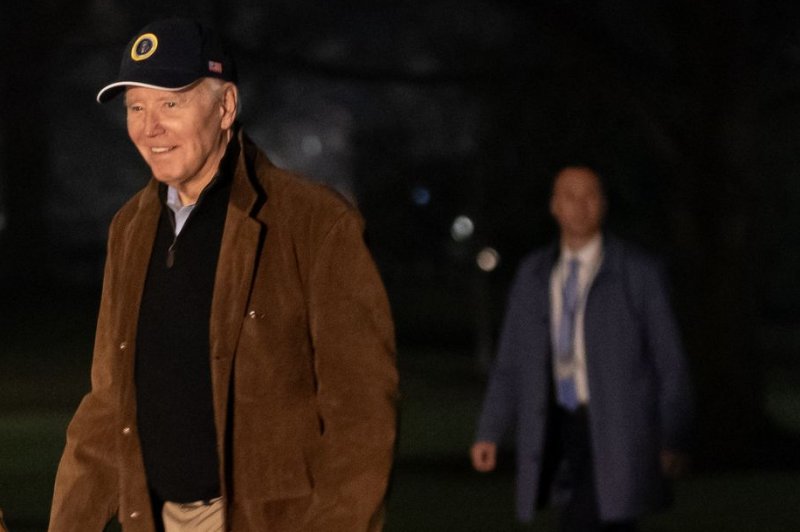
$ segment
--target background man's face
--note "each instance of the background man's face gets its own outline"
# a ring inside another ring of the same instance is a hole
[[[589,239],[600,231],[605,211],[605,200],[598,177],[591,169],[583,167],[566,167],[557,176],[554,184],[550,207],[553,216],[559,225],[562,236],[567,239]]]
[[[129,87],[126,92],[127,123],[129,136],[148,165],[157,180],[180,189],[194,180],[200,180],[216,172],[220,147],[224,148],[220,106],[206,85],[207,79],[187,89],[175,92],[143,87]]]

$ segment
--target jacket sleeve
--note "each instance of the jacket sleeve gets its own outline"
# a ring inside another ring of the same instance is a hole
[[[512,284],[500,336],[497,355],[491,370],[486,393],[478,422],[476,441],[486,441],[499,443],[514,424],[517,416],[519,362],[520,343],[525,333],[523,329],[527,326],[532,314],[531,309],[526,306],[527,299],[525,292],[525,266],[518,271]]]
[[[645,325],[648,349],[653,358],[658,378],[659,417],[661,425],[661,444],[663,449],[685,450],[690,444],[693,403],[687,362],[676,321],[669,302],[668,292],[662,268],[653,262],[644,284]]]
[[[48,532],[101,532],[110,519],[118,512],[118,482],[116,462],[116,446],[115,427],[117,400],[115,391],[118,387],[112,358],[113,344],[108,325],[111,303],[110,287],[113,283],[109,251],[105,268],[103,291],[99,314],[91,374],[91,391],[84,397],[67,429],[66,445],[57,471]],[[113,240],[109,237],[109,250]]]
[[[396,405],[398,378],[395,362],[394,330],[388,300],[377,270],[363,240],[361,218],[356,212],[348,210],[338,219],[315,252],[309,282],[310,326],[314,352],[318,410],[322,427],[322,449],[319,460],[314,464],[314,490],[309,523],[305,530],[324,532],[340,531],[347,532],[380,530],[382,525],[383,503],[392,463],[396,433]]]

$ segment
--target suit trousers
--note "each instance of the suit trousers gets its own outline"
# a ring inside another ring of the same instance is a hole
[[[559,513],[559,532],[636,532],[636,525],[633,521],[617,522],[609,522],[600,520],[597,498],[597,488],[595,484],[588,411],[584,405],[573,412],[558,408],[560,439],[560,446],[562,453],[562,463],[555,481],[568,490],[569,495]]]

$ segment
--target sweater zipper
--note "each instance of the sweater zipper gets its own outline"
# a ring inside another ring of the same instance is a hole
[[[169,270],[173,267],[175,260],[175,248],[177,243],[178,235],[176,232],[175,216],[171,209],[168,216],[173,233],[173,240],[167,251],[166,266]]]
[[[175,259],[175,247],[177,240],[176,236],[172,243],[168,249],[166,264],[167,268],[170,269],[173,267]]]

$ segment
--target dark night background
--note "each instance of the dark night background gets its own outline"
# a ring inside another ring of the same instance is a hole
[[[664,257],[671,274],[673,300],[692,367],[699,409],[693,473],[676,485],[676,509],[644,523],[645,530],[800,530],[800,276],[800,154],[800,5],[790,0],[766,1],[502,0],[362,0],[184,1],[54,0],[5,4],[0,12],[0,391],[0,502],[13,532],[45,529],[53,478],[68,419],[86,389],[107,226],[115,210],[144,183],[149,174],[127,138],[122,104],[97,105],[96,91],[115,76],[124,44],[148,21],[166,15],[188,15],[219,28],[231,45],[239,63],[243,126],[276,163],[332,185],[357,202],[367,221],[367,238],[384,277],[397,322],[403,401],[397,468],[389,501],[388,530],[511,530],[511,465],[488,477],[469,472],[467,454],[510,278],[521,255],[555,236],[547,211],[550,176],[563,161],[590,161],[604,172],[610,198],[609,229]],[[497,268],[486,272],[475,264],[478,253],[489,246],[500,256]],[[458,239],[450,231],[457,216],[468,216],[475,231]],[[551,530],[549,513],[532,530]]]

